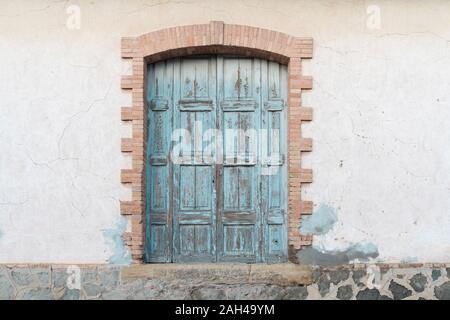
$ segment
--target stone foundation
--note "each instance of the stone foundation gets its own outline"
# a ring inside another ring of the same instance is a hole
[[[104,299],[112,300],[121,299],[217,299],[221,300],[232,299],[296,299],[300,300],[309,299],[373,300],[394,299],[450,299],[450,267],[445,265],[434,265],[417,267],[375,266],[348,266],[332,269],[287,265],[147,265],[124,267],[98,266],[0,266],[0,300],[61,299],[69,300]]]

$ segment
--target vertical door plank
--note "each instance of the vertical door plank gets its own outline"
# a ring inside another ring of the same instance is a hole
[[[264,84],[262,96],[264,107],[262,123],[267,132],[267,161],[263,162],[270,162],[261,169],[268,174],[263,175],[262,189],[264,194],[261,202],[265,212],[263,224],[264,232],[264,252],[267,262],[274,263],[287,261],[287,166],[285,162],[287,146],[286,144],[287,104],[287,71],[286,66],[280,65],[274,62],[266,62],[263,63],[263,71],[262,75]],[[278,154],[279,158],[273,157]]]
[[[253,135],[258,132],[260,115],[260,59],[222,57],[218,62],[220,66],[218,74],[220,108],[219,113],[222,120],[219,124],[224,137],[225,163],[219,169],[219,184],[224,193],[220,196],[222,200],[218,209],[218,261],[255,263],[261,261],[260,235],[261,225],[261,212],[259,204],[259,177],[255,154],[258,150],[258,145],[251,145],[255,140]]]
[[[146,168],[146,179],[147,183],[146,190],[146,206],[147,210],[146,217],[146,239],[145,258],[147,262],[171,262],[171,241],[172,237],[171,206],[172,191],[171,184],[171,168],[169,159],[170,147],[170,137],[172,126],[172,109],[173,63],[169,61],[150,65],[148,69],[147,97],[148,111],[147,119],[148,131]]]
[[[175,75],[176,73],[174,96],[176,107],[174,112],[175,116],[174,127],[180,129],[185,129],[190,136],[187,141],[191,143],[190,154],[185,154],[189,157],[181,163],[174,163],[174,178],[173,183],[175,191],[174,212],[174,262],[216,262],[216,256],[215,248],[216,234],[215,185],[215,165],[210,163],[204,158],[203,151],[207,143],[204,139],[204,132],[211,128],[215,128],[216,118],[215,114],[216,106],[216,60],[214,56],[210,58],[183,58],[178,60],[176,64]]]

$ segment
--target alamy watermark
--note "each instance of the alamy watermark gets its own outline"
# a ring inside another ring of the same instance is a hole
[[[66,272],[68,275],[66,282],[67,288],[71,290],[80,290],[81,288],[81,271],[80,267],[73,265],[67,268]]]
[[[378,265],[370,265],[368,266],[367,267],[367,274],[368,276],[366,284],[369,289],[375,289],[373,288],[380,289],[381,287],[381,271]]]
[[[81,28],[81,10],[80,6],[76,5],[71,5],[66,8],[66,13],[68,16],[66,22],[66,27],[70,30],[80,30]]]
[[[283,164],[284,158],[281,152],[280,143],[281,138],[279,129],[230,129],[221,130],[215,129],[204,129],[202,121],[195,121],[194,126],[191,130],[185,129],[177,129],[173,131],[171,139],[173,143],[173,147],[170,153],[170,159],[175,164],[189,164],[187,163],[200,164],[251,165],[261,164],[261,175],[276,175],[279,169]]]
[[[368,16],[366,21],[366,25],[368,29],[372,30],[376,30],[381,29],[381,10],[379,6],[377,5],[370,5],[366,8],[366,12]]]

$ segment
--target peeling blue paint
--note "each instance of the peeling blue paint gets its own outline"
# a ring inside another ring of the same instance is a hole
[[[302,249],[297,255],[299,262],[303,264],[323,266],[332,266],[346,264],[350,263],[355,260],[362,262],[366,262],[379,256],[378,247],[372,243],[358,243],[349,246],[349,247],[343,250],[321,250],[313,246]],[[317,210],[311,216],[303,218],[301,224],[300,233],[307,235],[324,235],[331,231],[338,220],[336,209],[326,204],[321,204]]]
[[[127,220],[125,217],[121,217],[118,221],[115,229],[104,230],[103,233],[104,236],[112,248],[113,253],[108,260],[109,264],[122,265],[128,265],[132,262],[131,256],[124,243],[122,236],[126,229],[127,225]]]
[[[322,266],[333,266],[351,263],[353,261],[357,259],[361,262],[368,262],[371,258],[375,258],[379,256],[378,247],[372,243],[359,243],[351,246],[344,250],[340,251],[336,250],[332,251],[321,251],[313,247],[303,248],[298,254],[298,259],[300,263],[304,264]]]
[[[310,216],[302,218],[300,232],[306,235],[323,235],[329,232],[337,221],[337,215],[336,210],[332,207],[325,204],[321,204],[319,208]]]

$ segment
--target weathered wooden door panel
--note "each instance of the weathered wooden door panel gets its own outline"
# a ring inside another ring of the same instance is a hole
[[[220,110],[219,108],[220,126],[223,135],[225,161],[220,169],[219,182],[221,191],[218,212],[218,260],[222,261],[255,263],[261,260],[261,213],[259,201],[259,169],[257,163],[258,144],[255,136],[260,126],[260,99],[261,61],[257,59],[243,58],[219,58],[218,63],[222,67],[219,73]]]
[[[174,262],[216,262],[216,246],[215,173],[215,164],[206,161],[203,152],[205,145],[203,139],[204,131],[216,126],[216,115],[215,111],[216,101],[216,57],[204,58],[180,59],[175,62],[174,101],[175,101],[174,124],[174,129],[184,129],[186,133],[184,139],[188,139],[183,144],[186,148],[181,150],[182,159],[178,163],[174,163]]]
[[[146,260],[150,262],[171,262],[172,258],[172,206],[171,204],[173,191],[171,187],[172,172],[170,160],[169,156],[171,147],[172,119],[173,115],[172,101],[173,71],[174,65],[173,61],[168,61],[155,64],[149,66],[148,71],[148,78],[147,97],[149,109],[148,110],[148,118],[147,164],[146,168],[147,172],[147,186],[146,245]]]
[[[267,144],[267,160],[262,166],[262,186],[261,204],[263,213],[264,244],[266,262],[281,262],[286,260],[287,248],[287,185],[286,187],[287,175],[286,157],[287,147],[286,143],[287,139],[286,133],[287,113],[287,67],[274,62],[267,62],[262,64],[262,80],[265,84],[262,88],[262,129],[266,129],[268,133],[267,138],[263,143]]]
[[[147,165],[147,236],[146,253],[148,262],[244,262],[248,263],[285,261],[287,253],[286,188],[286,89],[287,71],[285,66],[257,59],[212,56],[177,59],[149,66],[148,98],[149,102]],[[201,138],[208,129],[217,129],[222,135],[224,157],[223,162],[211,162],[210,151],[206,146],[211,142]],[[172,130],[186,129],[187,134],[171,143]],[[178,152],[178,162],[169,161],[169,154],[172,149]],[[267,131],[265,139],[262,129]]]

